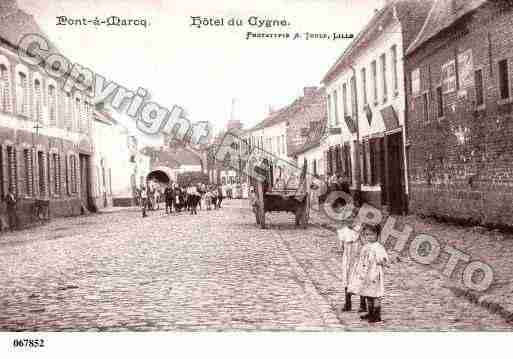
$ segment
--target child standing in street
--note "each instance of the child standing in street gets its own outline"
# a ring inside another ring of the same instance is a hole
[[[352,309],[351,293],[348,289],[349,282],[351,275],[354,270],[359,258],[359,254],[362,244],[359,231],[361,227],[357,225],[354,229],[352,229],[346,226],[338,230],[337,233],[339,240],[343,245],[342,264],[342,285],[344,286],[345,294],[345,303],[342,311],[351,311]],[[365,301],[363,297],[360,297],[360,305],[359,312],[365,312],[366,310]]]
[[[360,318],[370,321],[370,323],[381,322],[381,299],[384,294],[384,278],[383,267],[387,265],[388,257],[386,250],[378,240],[380,235],[381,229],[380,224],[363,224],[362,229],[361,236],[365,244],[363,246],[360,252],[359,259],[349,283],[349,290],[365,298],[367,303],[368,313]]]

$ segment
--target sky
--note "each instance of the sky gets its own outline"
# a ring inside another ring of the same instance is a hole
[[[384,0],[263,0],[248,2],[229,0],[208,1],[190,0],[18,0],[19,6],[33,15],[50,38],[71,61],[83,65],[131,90],[143,87],[149,91],[152,100],[169,109],[176,105],[185,108],[191,121],[210,121],[216,130],[224,128],[232,113],[232,99],[236,99],[234,116],[248,128],[263,120],[271,108],[277,109],[290,103],[301,94],[305,86],[320,86],[322,78],[351,41],[347,39],[332,40],[322,39],[299,40],[267,39],[245,40],[246,32],[298,33],[358,33],[377,9],[384,5]],[[145,18],[149,23],[149,27],[133,26],[127,27],[57,26],[57,17],[80,18],[108,17],[112,15],[136,19]],[[259,28],[247,24],[250,15],[261,19],[284,20],[291,24],[285,27]],[[207,26],[198,28],[191,26],[192,16],[225,18],[225,26]],[[226,22],[232,17],[243,19],[245,25],[238,27],[228,26]]]

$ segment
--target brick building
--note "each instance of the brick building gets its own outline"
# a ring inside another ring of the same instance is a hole
[[[86,208],[94,209],[91,193],[90,157],[92,153],[91,129],[92,109],[91,102],[80,93],[63,93],[61,79],[50,77],[43,68],[24,63],[17,54],[17,44],[20,37],[28,33],[36,33],[44,35],[33,17],[18,8],[15,0],[3,0],[0,4],[0,194],[3,198],[9,188],[13,188],[18,198],[18,214],[21,226],[34,219],[33,212],[34,204],[38,198],[49,201],[51,216],[73,215],[82,213]],[[0,203],[0,223],[5,225],[5,203]],[[57,52],[55,47],[51,45],[50,52]]]
[[[481,0],[437,0],[430,13],[420,34],[408,49],[406,62],[408,107],[409,173],[410,189],[410,208],[414,211],[425,214],[487,224],[512,225],[513,219],[513,3],[506,0],[489,1]]]
[[[324,125],[326,121],[326,97],[324,88],[310,87],[303,88],[303,96],[295,102],[293,111],[288,114],[286,134],[287,148],[287,153],[289,157],[295,157],[295,153],[299,150],[303,150],[306,144],[310,145],[312,138],[317,132],[316,130]],[[320,169],[323,166],[319,163],[317,163]]]

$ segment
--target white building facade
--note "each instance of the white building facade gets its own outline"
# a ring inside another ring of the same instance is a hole
[[[378,207],[385,207],[395,213],[403,213],[406,209],[408,191],[407,156],[405,142],[405,108],[406,102],[403,63],[405,45],[405,37],[412,38],[411,32],[419,30],[404,26],[408,19],[401,3],[392,1],[374,16],[370,22],[328,72],[323,80],[327,93],[328,121],[330,130],[321,142],[325,160],[325,171],[329,176],[338,174],[347,177],[351,185],[351,190],[358,199]],[[424,7],[419,12],[428,14]]]

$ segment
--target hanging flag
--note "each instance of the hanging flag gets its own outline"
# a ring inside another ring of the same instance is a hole
[[[368,104],[364,106],[364,109],[365,113],[369,126],[371,126],[372,120],[372,110],[371,110],[369,105]]]
[[[344,116],[345,121],[348,128],[351,133],[355,133],[356,131],[356,125],[351,116]]]

